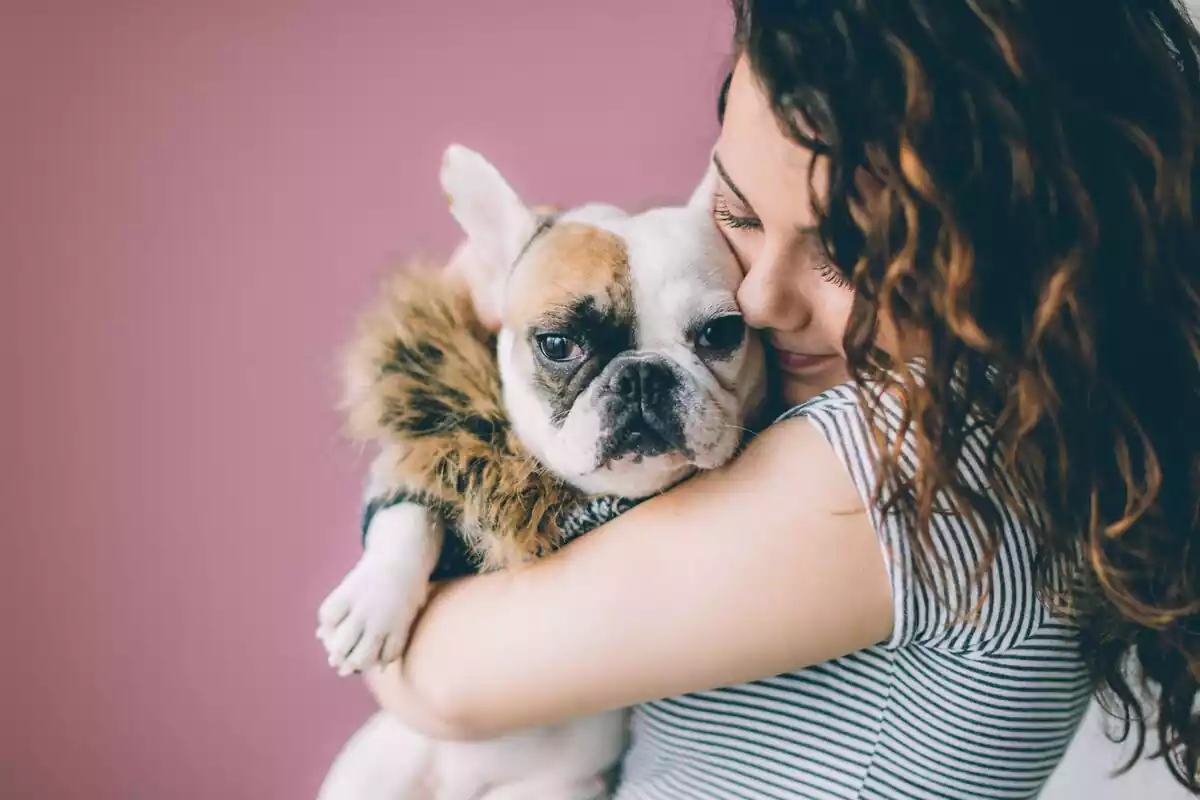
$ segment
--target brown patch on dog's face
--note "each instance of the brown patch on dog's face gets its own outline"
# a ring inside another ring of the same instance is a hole
[[[507,288],[503,323],[526,348],[529,377],[550,408],[556,424],[565,419],[579,395],[616,355],[635,347],[635,315],[627,245],[622,238],[604,229],[576,222],[558,222],[545,230],[515,267]],[[556,359],[542,347],[546,336],[568,341],[578,352],[578,358]]]
[[[523,331],[553,309],[564,309],[584,298],[607,299],[632,315],[631,282],[627,249],[623,240],[611,232],[589,225],[572,222],[559,222],[549,227],[515,267],[507,288],[504,318],[505,325],[515,331]]]

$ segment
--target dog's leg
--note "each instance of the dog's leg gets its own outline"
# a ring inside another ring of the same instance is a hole
[[[336,758],[317,795],[317,800],[426,800],[435,796],[436,786],[425,786],[422,781],[431,776],[429,768],[435,743],[405,727],[399,720],[385,712],[378,712],[353,735]]]
[[[499,785],[489,791],[482,800],[603,800],[608,797],[608,787],[604,776],[620,758],[626,743],[627,711],[612,711],[576,719],[554,727],[552,738],[554,749],[550,758],[545,761],[535,773],[521,779]]]
[[[444,793],[438,795],[439,800],[597,800],[605,796],[604,775],[617,763],[625,745],[626,712],[614,711],[575,719],[564,723],[521,730],[492,740],[465,742],[440,742],[436,756]]]
[[[344,676],[393,661],[402,654],[411,625],[427,598],[429,578],[441,549],[443,533],[441,520],[425,507],[410,503],[403,503],[379,512],[371,523],[364,551],[358,562],[322,604],[318,613],[319,625],[317,634],[327,650],[330,664]]]

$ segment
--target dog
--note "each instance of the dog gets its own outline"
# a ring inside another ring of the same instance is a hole
[[[712,220],[709,207],[711,168],[686,204],[629,214],[611,204],[591,203],[560,212],[528,206],[496,168],[476,151],[455,144],[446,150],[439,178],[477,266],[469,285],[436,271],[398,275],[386,288],[381,306],[366,316],[346,361],[346,395],[351,434],[380,448],[367,481],[364,555],[320,607],[318,633],[333,665],[343,676],[398,659],[433,578],[512,567],[548,553],[634,504],[733,458],[764,411],[768,382],[762,341],[748,329],[735,303],[741,268]],[[604,776],[619,760],[625,737],[625,712],[615,711],[481,742],[433,742],[381,711],[353,736],[338,756],[319,793],[321,800],[393,800],[430,797],[415,781],[434,764],[438,800],[590,800],[607,792]],[[486,313],[501,323],[494,336],[479,320]]]

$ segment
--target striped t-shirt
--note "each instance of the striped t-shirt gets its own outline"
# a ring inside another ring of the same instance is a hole
[[[909,538],[896,516],[870,511],[890,573],[894,604],[894,630],[888,639],[875,646],[802,670],[747,684],[653,702],[634,708],[632,739],[616,800],[706,800],[824,798],[1034,798],[1064,754],[1088,705],[1091,690],[1073,627],[1051,616],[1035,595],[1033,538],[1014,516],[1004,515],[1000,549],[991,570],[990,591],[972,621],[963,620],[937,599],[937,592],[916,581]],[[850,383],[833,389],[783,415],[806,418],[824,434],[844,465],[869,509],[875,474],[870,454],[874,445]],[[979,557],[975,540],[963,522],[942,516],[933,522],[933,543],[960,576],[969,576]],[[961,463],[965,480],[982,489],[983,433],[965,445]],[[911,469],[912,442],[904,452]]]

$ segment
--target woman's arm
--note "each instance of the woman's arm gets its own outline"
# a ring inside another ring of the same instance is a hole
[[[473,738],[690,692],[754,680],[796,669],[878,643],[889,635],[893,619],[890,586],[879,541],[848,474],[819,430],[801,418],[768,428],[731,466],[696,477],[663,496],[644,503],[551,556],[523,569],[464,579],[437,591],[414,630],[404,661],[371,680],[379,701],[435,735]]]

